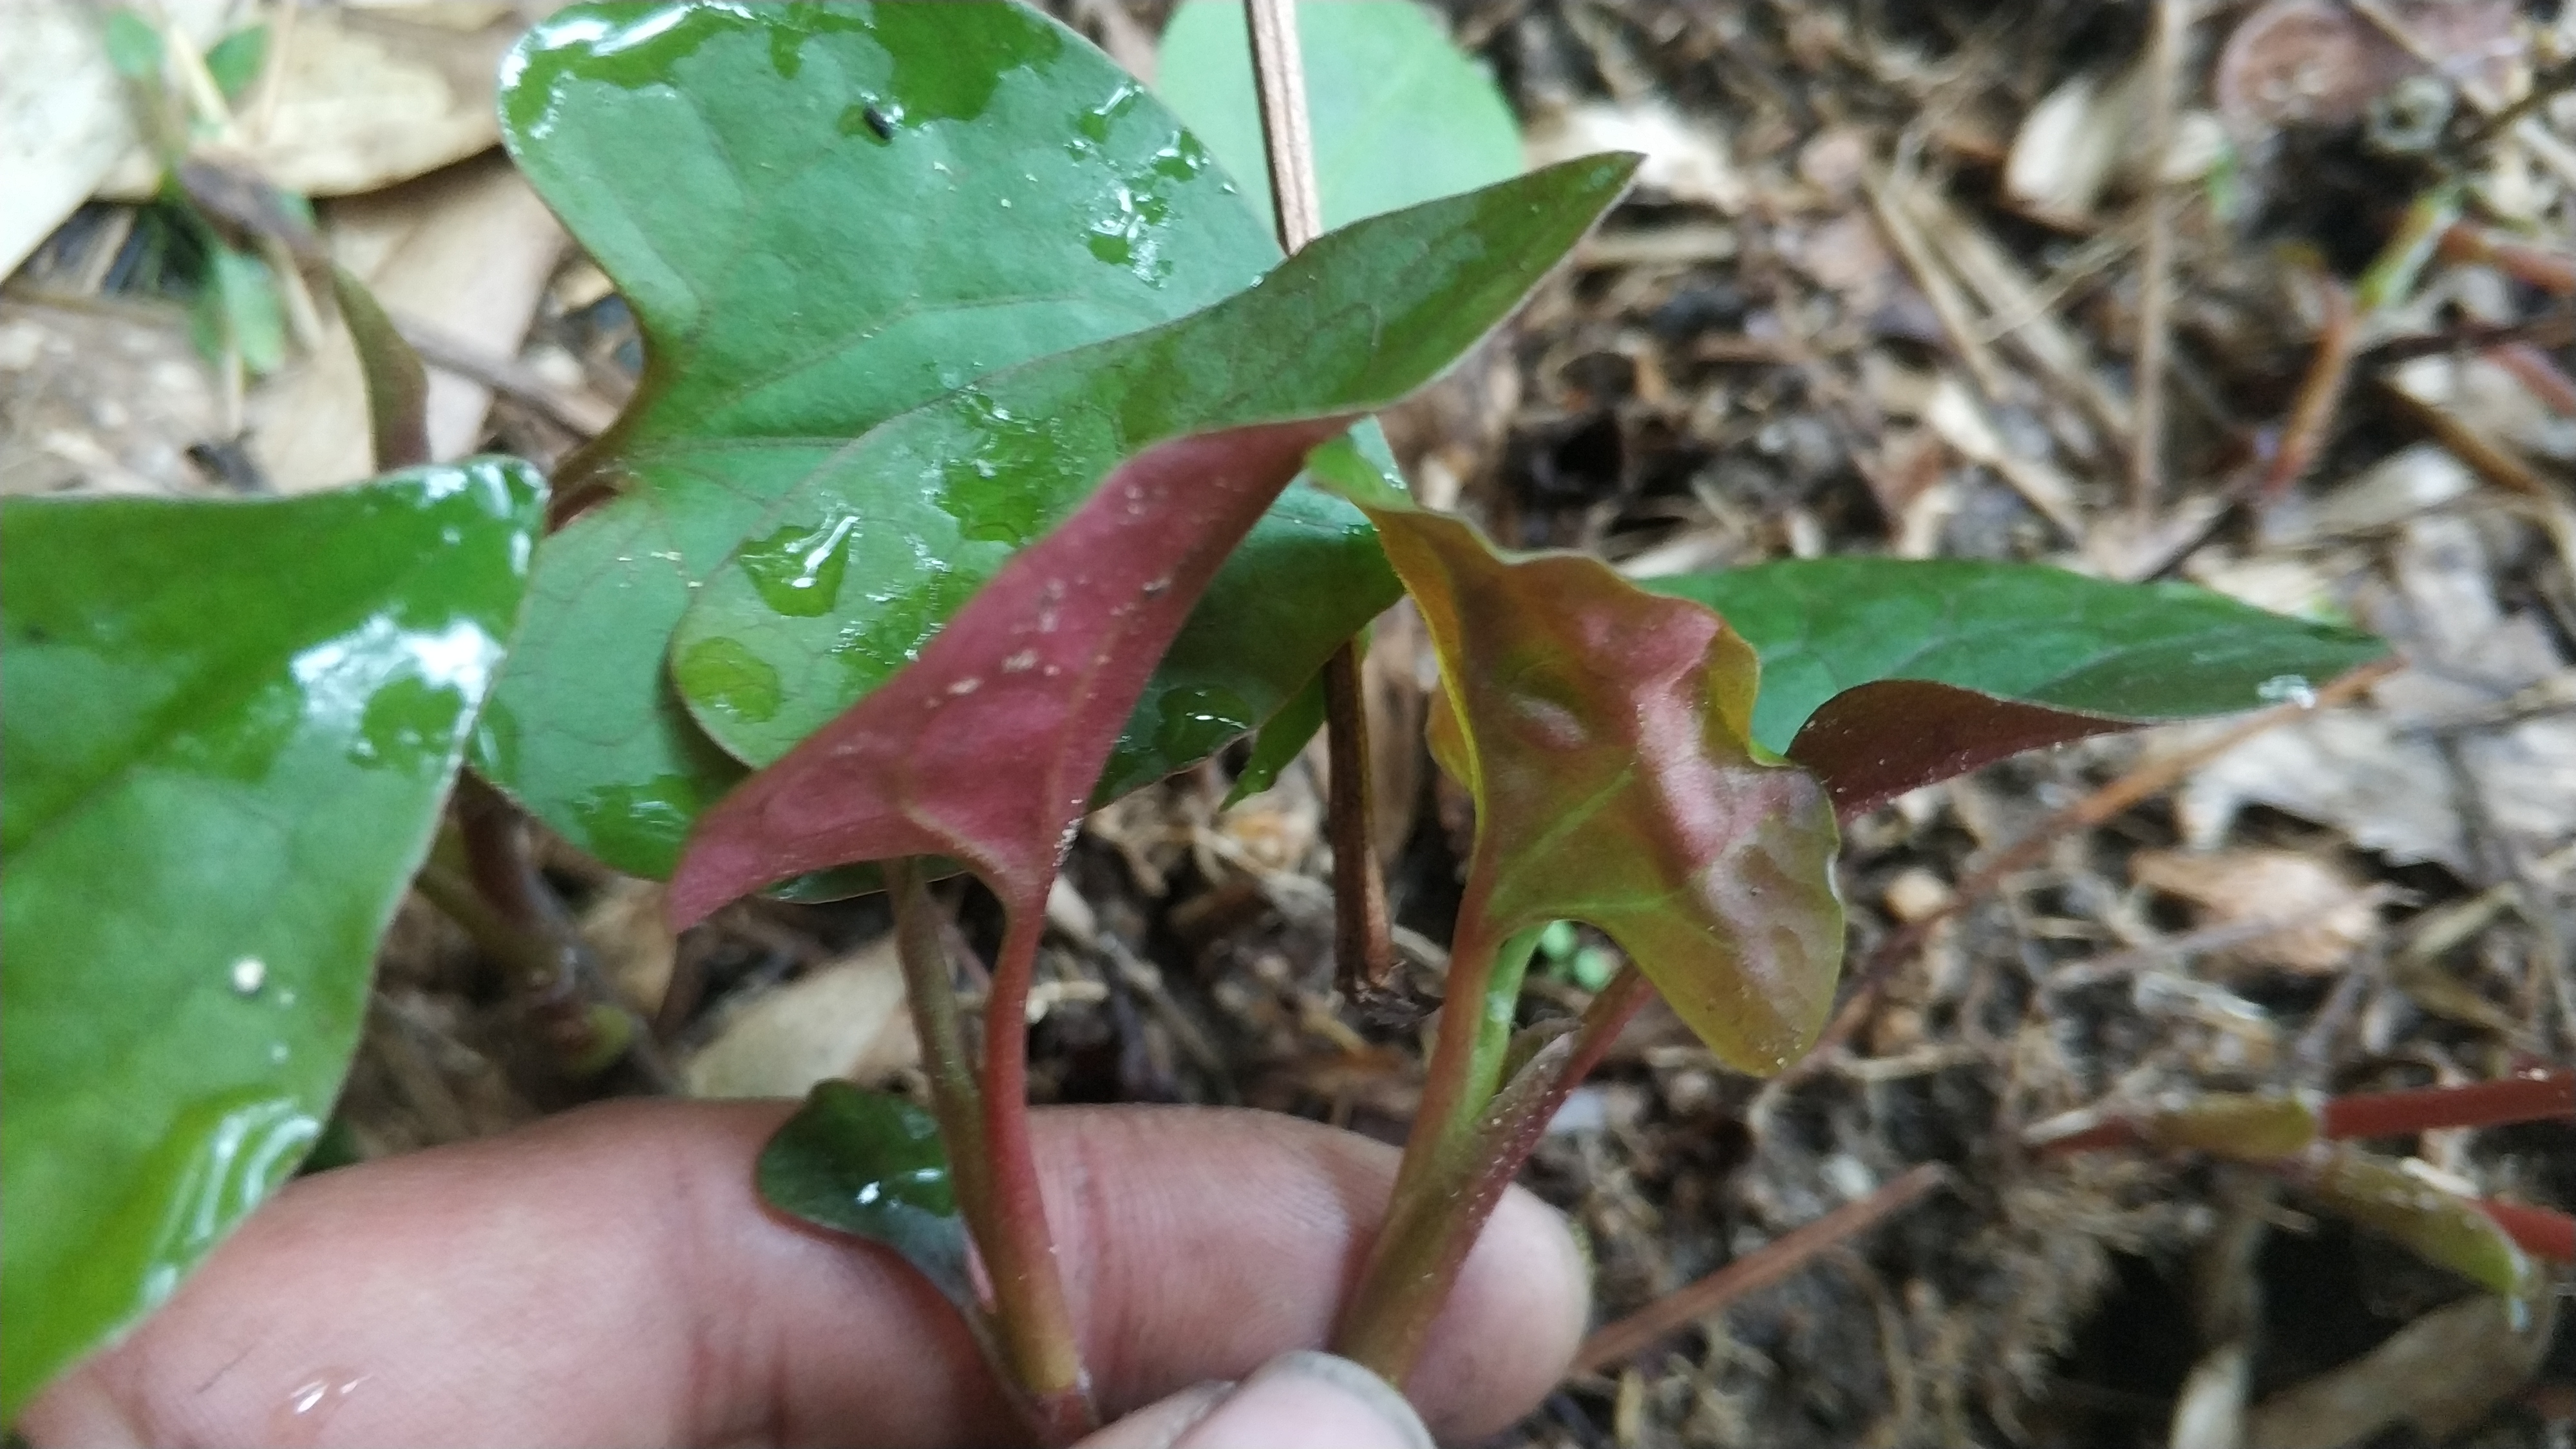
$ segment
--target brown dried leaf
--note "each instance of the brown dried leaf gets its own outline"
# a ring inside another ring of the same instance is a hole
[[[2283,850],[2247,849],[2204,854],[2158,851],[2142,852],[2131,861],[2131,875],[2138,884],[2191,902],[2207,927],[2275,920],[2302,923],[2257,938],[2221,954],[2220,960],[2316,975],[2337,970],[2379,929],[2373,897],[2337,867],[2313,855]]]
[[[904,982],[891,935],[724,1011],[713,1037],[684,1061],[681,1075],[691,1096],[718,1098],[801,1096],[818,1081],[835,1077],[870,1086],[919,1061],[918,1044],[906,1012]]]

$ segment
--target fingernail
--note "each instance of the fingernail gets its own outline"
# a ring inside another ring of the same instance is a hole
[[[1385,1381],[1353,1361],[1324,1353],[1300,1350],[1272,1359],[1177,1440],[1172,1449],[1435,1449],[1432,1438],[1411,1405]]]

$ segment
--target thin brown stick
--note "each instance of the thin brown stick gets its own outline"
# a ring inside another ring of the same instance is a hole
[[[1819,1061],[1846,1042],[1873,1010],[1886,979],[1924,944],[1935,926],[1991,892],[2002,880],[2037,861],[2055,840],[2073,831],[2096,826],[2167,789],[2245,741],[2314,711],[2348,702],[2403,666],[2393,657],[2357,668],[2317,691],[2312,700],[2282,705],[2251,715],[2213,740],[2193,749],[2147,762],[2092,794],[2050,815],[2030,832],[1963,879],[1946,905],[1893,931],[1853,974],[1852,993],[1820,1038],[1807,1061]]]
[[[2265,507],[2278,501],[2309,471],[2322,451],[2347,390],[2361,329],[2350,292],[2330,274],[2317,277],[2322,313],[2313,355],[2271,460],[2256,485],[2257,500]]]
[[[1917,1200],[1948,1179],[1948,1170],[1939,1163],[1922,1163],[1863,1198],[1841,1206],[1587,1337],[1572,1364],[1575,1372],[1596,1372],[1617,1364],[1654,1345],[1665,1336],[1721,1310],[1738,1299],[1787,1279],[1824,1251],[1845,1242]]]
[[[1316,165],[1293,0],[1244,0],[1275,215],[1282,249],[1293,254],[1321,235],[1323,228]]]
[[[1396,965],[1382,873],[1371,829],[1371,784],[1365,707],[1357,649],[1345,642],[1323,668],[1329,777],[1328,822],[1332,844],[1336,913],[1335,945],[1337,982],[1347,998],[1387,989]],[[1322,234],[1323,224],[1294,0],[1244,0],[1278,236],[1283,251],[1295,253]]]
[[[1397,965],[1391,934],[1391,920],[1373,827],[1373,784],[1360,664],[1355,648],[1346,642],[1327,663],[1323,672],[1328,766],[1328,814],[1333,846],[1336,982],[1347,1000],[1384,993],[1391,988]]]
[[[2142,521],[2152,515],[2164,493],[2165,385],[2170,343],[2175,196],[2162,173],[2171,145],[2190,0],[2157,0],[2149,53],[2145,235],[2141,255],[2129,478],[2133,513]]]

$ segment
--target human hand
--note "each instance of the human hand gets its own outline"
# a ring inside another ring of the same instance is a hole
[[[1021,1432],[953,1309],[891,1253],[795,1224],[757,1202],[750,1166],[788,1104],[609,1103],[497,1137],[300,1179],[250,1220],[128,1342],[73,1371],[30,1406],[18,1426],[33,1445],[299,1445],[997,1444]],[[1226,1384],[1290,1350],[1322,1343],[1384,1205],[1397,1156],[1382,1144],[1272,1113],[1126,1106],[1035,1113],[1036,1145],[1067,1290],[1104,1413],[1134,1416],[1101,1432],[1097,1449],[1406,1444],[1404,1424],[1322,1355],[1294,1354],[1225,1398]],[[1517,1189],[1495,1211],[1433,1333],[1409,1394],[1441,1437],[1473,1438],[1503,1428],[1535,1404],[1566,1366],[1583,1325],[1586,1275],[1557,1216]]]

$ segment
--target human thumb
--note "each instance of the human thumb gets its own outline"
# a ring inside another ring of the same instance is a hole
[[[1159,1401],[1083,1440],[1077,1449],[1435,1449],[1431,1436],[1412,1406],[1380,1377],[1350,1360],[1309,1349],[1278,1355],[1238,1385],[1204,1384]]]

